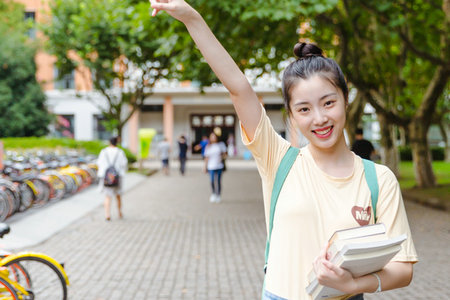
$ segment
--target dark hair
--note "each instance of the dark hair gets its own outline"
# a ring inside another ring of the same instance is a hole
[[[286,110],[290,113],[291,111],[289,105],[291,98],[291,91],[293,87],[298,81],[300,79],[307,79],[313,75],[317,74],[330,81],[333,85],[341,90],[344,96],[345,101],[348,102],[348,88],[344,76],[340,67],[333,59],[324,57],[321,49],[317,46],[313,44],[301,43],[297,43],[294,47],[294,53],[297,58],[297,60],[291,63],[284,71],[282,82],[282,91],[285,103]]]
[[[116,146],[117,146],[118,141],[118,137],[116,135],[115,137],[111,137],[109,141],[111,145]]]
[[[363,135],[363,129],[358,127],[355,131],[355,134],[358,134]]]

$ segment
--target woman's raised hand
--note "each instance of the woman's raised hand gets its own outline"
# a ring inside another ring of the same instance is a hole
[[[154,9],[151,16],[155,16],[160,11],[165,11],[170,15],[183,23],[205,59],[219,79],[228,90],[230,94],[237,113],[245,129],[248,139],[253,139],[262,112],[261,105],[256,94],[245,76],[230,56],[211,31],[206,23],[198,12],[183,0],[150,0],[151,6]]]
[[[189,18],[195,14],[195,10],[187,3],[183,0],[150,0],[151,6],[153,9],[152,13],[152,17],[156,16],[159,11],[166,11],[170,15],[176,19],[184,23],[189,20]]]

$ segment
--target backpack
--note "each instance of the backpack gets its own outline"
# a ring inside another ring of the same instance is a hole
[[[264,273],[266,273],[268,259],[270,247],[271,235],[273,226],[273,222],[276,205],[280,191],[289,172],[299,153],[300,149],[295,147],[290,146],[290,147],[283,157],[276,174],[271,197],[271,201],[269,225],[269,233],[266,241],[265,258]],[[377,222],[376,211],[379,189],[375,168],[375,164],[371,160],[362,159],[364,168],[365,178],[371,193],[371,201],[375,223]],[[265,284],[266,284],[264,275],[263,290],[263,295],[262,299],[264,299]]]
[[[108,157],[105,152],[106,159],[108,163],[109,167],[106,169],[104,179],[104,186],[107,187],[119,187],[120,177],[119,173],[114,166],[116,160],[119,153],[117,153],[112,164],[109,163],[109,161]]]

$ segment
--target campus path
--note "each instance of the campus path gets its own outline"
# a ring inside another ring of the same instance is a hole
[[[94,300],[139,299],[259,299],[263,275],[262,269],[265,238],[265,228],[260,179],[252,162],[230,161],[223,180],[223,201],[219,204],[208,203],[210,189],[206,175],[201,172],[198,162],[189,162],[186,176],[182,177],[175,170],[167,177],[159,173],[147,178],[124,195],[124,220],[118,220],[114,210],[111,223],[104,220],[102,207],[98,206],[40,244],[25,249],[44,252],[64,262],[71,284],[69,291],[70,299]],[[412,203],[406,204],[414,238],[421,260],[415,267],[415,277],[410,287],[392,292],[366,296],[366,299],[450,299],[449,265],[450,228],[449,213],[434,210]],[[85,192],[95,199],[100,197],[94,188]]]

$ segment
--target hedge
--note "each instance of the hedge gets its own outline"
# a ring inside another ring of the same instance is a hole
[[[85,150],[88,154],[98,155],[103,148],[107,146],[106,142],[98,140],[90,141],[79,141],[67,138],[57,138],[35,137],[23,137],[19,138],[2,138],[1,141],[3,141],[5,151],[13,149],[18,150],[24,149],[43,148],[67,148],[81,150]],[[129,149],[121,147],[125,153],[129,163],[133,163],[137,161],[136,157]]]
[[[445,149],[441,147],[430,147],[433,162],[434,161],[443,161],[445,158]],[[401,146],[400,148],[399,146],[400,157],[401,161],[412,161],[412,151],[410,146]]]

